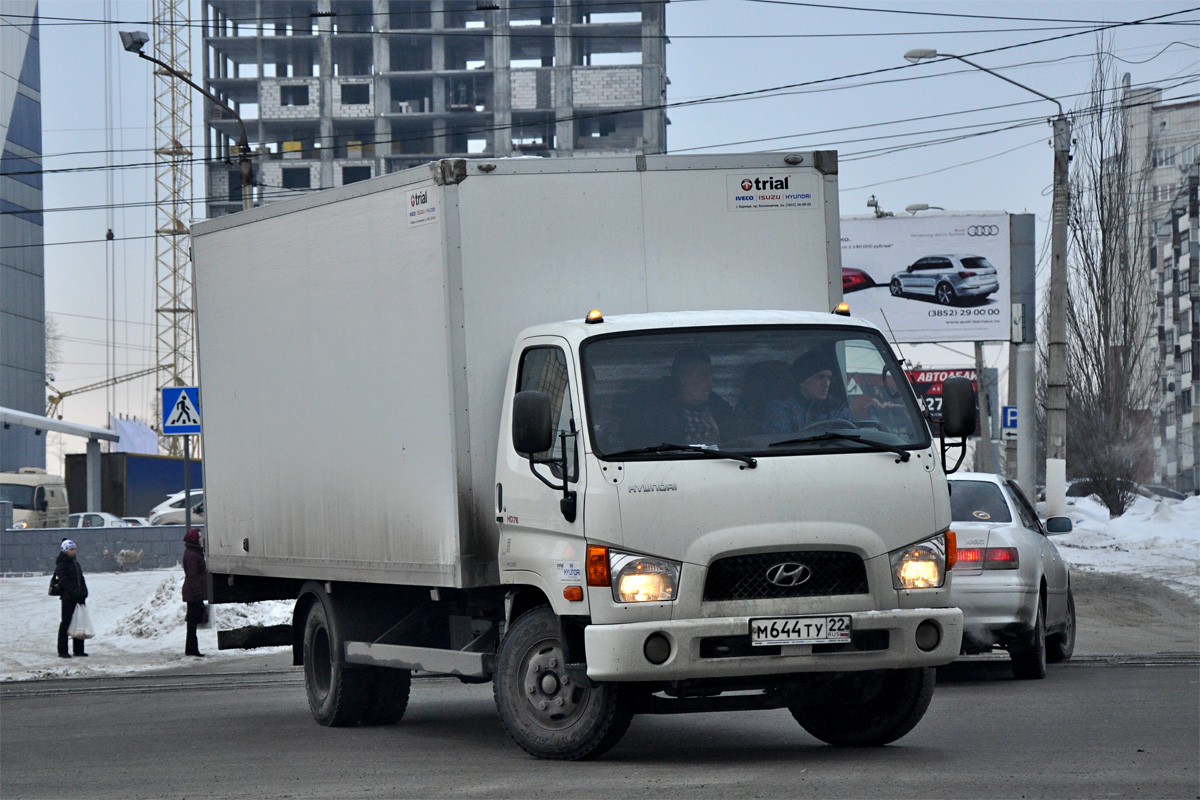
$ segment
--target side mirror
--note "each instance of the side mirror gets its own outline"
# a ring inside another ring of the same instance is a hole
[[[906,267],[906,272],[911,273],[914,271],[915,265],[911,264]]]
[[[550,398],[546,393],[538,391],[521,391],[514,396],[512,415],[512,433],[514,450],[525,456],[550,450],[553,445],[554,435]]]
[[[48,509],[48,499],[42,499],[37,507],[40,512],[46,512]]]
[[[966,437],[974,433],[977,423],[976,402],[975,391],[969,379],[961,377],[954,377],[946,380],[943,384],[942,429],[944,436],[957,438]]]
[[[1045,523],[1045,529],[1049,535],[1070,533],[1073,529],[1073,523],[1069,517],[1061,516],[1057,516],[1048,518]]]

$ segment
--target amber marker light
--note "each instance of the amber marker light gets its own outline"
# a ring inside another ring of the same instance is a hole
[[[840,302],[833,310],[833,314],[850,317],[850,306],[845,302]]]
[[[564,587],[563,594],[564,598],[569,601],[574,602],[583,601],[583,587],[576,585]]]
[[[611,586],[611,580],[608,549],[601,546],[589,545],[587,549],[586,564],[587,585],[595,587],[607,587]]]
[[[949,530],[945,532],[946,542],[946,569],[948,570],[954,567],[957,561],[957,550],[956,533]]]
[[[601,311],[597,309],[593,309],[585,316],[585,322],[588,324],[602,323],[604,321],[603,316]]]

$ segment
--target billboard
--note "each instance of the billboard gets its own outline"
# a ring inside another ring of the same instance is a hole
[[[1011,243],[1009,214],[999,212],[941,214],[900,217],[845,217],[841,219],[843,290],[852,314],[872,321],[898,342],[1008,341],[1011,334]]]
[[[949,368],[917,369],[906,372],[918,401],[930,422],[935,435],[940,435],[942,412],[943,383],[951,377],[963,377],[970,380],[974,389],[978,392],[979,388],[975,368],[951,367]]]

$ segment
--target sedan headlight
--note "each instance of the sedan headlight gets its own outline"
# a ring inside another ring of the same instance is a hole
[[[929,539],[889,553],[894,588],[898,590],[930,588],[936,588],[943,585],[947,569],[947,538],[945,534],[939,534]]]
[[[609,564],[612,577],[612,591],[615,602],[625,603],[673,601],[677,595],[679,578],[681,567],[680,563],[662,559],[618,552],[609,550]]]
[[[13,529],[26,529],[28,526],[28,521],[23,520],[13,524]]]

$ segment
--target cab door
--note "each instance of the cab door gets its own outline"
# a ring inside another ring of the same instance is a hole
[[[506,394],[497,459],[496,513],[500,529],[500,567],[512,580],[514,571],[529,573],[521,579],[545,584],[548,594],[561,596],[563,584],[581,584],[585,554],[583,518],[586,476],[580,465],[581,443],[577,373],[565,340],[558,337],[536,337],[526,340],[512,368],[516,371]],[[516,392],[539,391],[549,395],[555,430],[553,447],[530,458],[516,452],[512,439],[512,403]],[[574,493],[574,513],[569,513],[569,503],[563,503],[565,482],[566,492]]]

